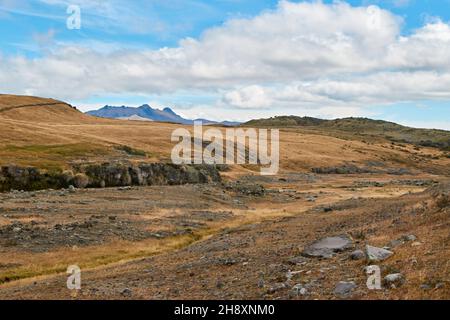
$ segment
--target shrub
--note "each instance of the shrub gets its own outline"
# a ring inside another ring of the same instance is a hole
[[[129,155],[138,156],[147,156],[146,152],[142,150],[136,149],[129,146],[123,145],[116,147],[116,149],[124,152]]]
[[[449,194],[441,194],[437,197],[436,202],[436,204],[439,209],[443,209],[450,206],[450,198]]]
[[[75,187],[80,188],[86,188],[89,184],[89,178],[86,174],[82,173],[79,173],[75,175],[73,181]]]

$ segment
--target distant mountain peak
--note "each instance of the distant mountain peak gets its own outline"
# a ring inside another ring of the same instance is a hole
[[[163,122],[169,122],[183,124],[193,124],[193,120],[183,118],[172,110],[171,108],[167,107],[161,110],[152,108],[149,104],[144,104],[138,108],[123,106],[119,107],[109,106],[108,105],[98,110],[86,112],[90,115],[105,118],[140,120],[147,120]],[[204,123],[209,124],[223,124],[217,122],[204,119]],[[227,121],[222,123],[230,126],[237,125],[240,123],[228,122]]]
[[[173,114],[177,114],[171,109],[172,108],[166,107],[162,110],[165,112]]]
[[[141,120],[147,120],[163,122],[170,122],[184,124],[194,124],[193,120],[183,118],[172,110],[171,108],[167,107],[161,110],[159,109],[153,109],[149,104],[144,104],[137,108],[129,107],[125,106],[117,107],[107,105],[100,109],[87,112],[89,114],[96,117],[118,119]],[[219,124],[216,121],[204,120],[205,124]],[[229,126],[240,124],[226,121],[220,124],[230,125]]]

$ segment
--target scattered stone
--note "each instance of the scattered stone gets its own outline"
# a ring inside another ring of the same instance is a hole
[[[216,283],[216,288],[218,289],[222,289],[224,287],[224,283],[220,280],[219,279]]]
[[[76,188],[72,185],[69,185],[68,190],[70,193],[75,193],[76,192]]]
[[[403,284],[404,280],[404,278],[402,274],[400,273],[396,273],[394,274],[390,274],[385,277],[384,280],[385,285],[391,287],[391,288],[395,288]]]
[[[433,288],[428,284],[422,284],[421,286],[420,284],[420,289],[425,290],[430,290]]]
[[[343,298],[350,296],[353,290],[357,287],[355,283],[356,282],[350,281],[352,282],[348,282],[340,281],[335,288],[334,293],[336,295]]]
[[[269,294],[273,294],[286,288],[286,284],[284,283],[277,283],[275,284],[268,289],[267,292]]]
[[[411,245],[411,246],[416,247],[416,246],[420,246],[423,244],[420,242],[413,242]]]
[[[350,258],[353,260],[360,260],[365,258],[365,253],[361,250],[356,250],[354,251],[350,254]]]
[[[237,261],[235,259],[231,258],[227,258],[221,262],[223,263],[223,264],[227,266],[231,266],[237,263]]]
[[[440,282],[435,285],[435,289],[440,289],[444,288],[445,284],[442,282]]]
[[[393,252],[385,249],[367,245],[366,248],[366,255],[369,262],[378,262],[386,260],[388,258],[393,255]]]
[[[17,233],[21,231],[22,229],[19,227],[14,227],[13,230],[13,232]]]
[[[292,289],[292,293],[297,296],[301,295],[303,296],[307,294],[308,292],[306,288],[301,284],[296,284]]]
[[[264,288],[265,284],[264,280],[263,279],[259,279],[258,282],[258,287],[260,288]]]
[[[132,291],[128,288],[123,289],[120,293],[122,296],[126,297],[130,297],[132,295]]]
[[[401,239],[405,241],[416,241],[417,239],[418,238],[414,235],[406,235],[401,238]]]
[[[349,249],[353,247],[353,242],[351,238],[347,235],[339,235],[341,236],[330,237],[324,238],[314,242],[308,246],[303,250],[302,255],[308,257],[313,257],[330,258],[337,252],[341,252],[345,250]]]
[[[405,243],[403,242],[405,241],[398,239],[396,240],[394,240],[390,241],[388,245],[386,246],[389,248],[394,248],[399,246]]]
[[[289,283],[292,279],[294,277],[298,275],[304,271],[293,271],[289,270],[286,274],[286,282]]]
[[[300,256],[296,256],[288,259],[287,262],[292,265],[303,265],[307,263],[307,259],[304,257]]]

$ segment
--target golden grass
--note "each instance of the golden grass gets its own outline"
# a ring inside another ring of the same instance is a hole
[[[87,270],[120,262],[133,260],[139,258],[146,257],[181,248],[190,244],[199,239],[199,235],[193,234],[164,239],[160,240],[152,239],[139,242],[115,241],[106,245],[81,248],[74,248],[60,249],[45,253],[29,254],[25,256],[16,254],[10,257],[2,257],[2,259],[10,260],[14,259],[15,263],[21,265],[18,267],[13,267],[0,272],[0,284],[7,283],[23,279],[55,274],[64,273],[69,265],[77,265]]]
[[[99,160],[113,158],[118,153],[115,147],[122,145],[151,154],[149,161],[157,161],[170,158],[170,154],[174,145],[171,141],[171,133],[177,128],[184,127],[192,131],[192,127],[165,123],[102,119],[83,114],[62,103],[61,105],[31,107],[0,112],[0,147],[0,165],[13,162],[40,167],[57,166],[64,167],[69,161],[81,158]],[[330,166],[337,166],[351,159],[356,164],[363,164],[370,160],[382,161],[386,165],[425,168],[432,166],[450,167],[450,158],[441,157],[440,151],[424,147],[419,151],[414,150],[412,146],[398,147],[381,143],[365,143],[356,139],[352,141],[347,137],[343,139],[327,136],[300,128],[283,128],[280,133],[280,162],[282,171],[310,171],[311,167]],[[0,106],[5,105],[48,102],[51,100],[31,97],[0,96]],[[248,167],[252,172],[256,168]]]
[[[191,234],[161,239],[149,239],[137,242],[123,241],[113,241],[103,245],[74,248],[62,248],[45,253],[25,254],[18,252],[2,255],[0,262],[14,261],[18,266],[13,266],[4,270],[0,270],[0,285],[24,279],[31,279],[37,277],[62,273],[66,271],[67,266],[75,264],[86,270],[106,267],[172,251],[188,246],[195,242],[204,240],[227,229],[231,230],[238,227],[243,227],[247,225],[261,223],[265,221],[301,214],[316,206],[332,204],[338,201],[352,198],[356,194],[339,189],[339,194],[324,197],[313,203],[303,203],[300,207],[298,203],[285,204],[281,211],[278,204],[274,204],[269,201],[259,201],[252,204],[255,210],[233,210],[234,217],[226,221],[207,222],[207,227],[195,231]],[[367,191],[366,197],[374,197],[385,198],[397,196],[414,190],[418,191],[423,189],[406,187],[393,190],[387,188],[384,194],[379,190]]]

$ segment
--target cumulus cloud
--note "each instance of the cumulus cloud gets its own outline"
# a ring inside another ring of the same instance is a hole
[[[375,6],[355,7],[339,2],[329,5],[318,2],[294,3],[282,0],[276,10],[264,12],[252,18],[230,20],[222,26],[208,29],[197,39],[189,38],[181,40],[178,47],[155,50],[118,50],[102,52],[84,46],[68,45],[58,46],[42,57],[32,59],[20,57],[0,57],[0,91],[50,96],[65,99],[83,99],[102,94],[149,94],[172,93],[182,90],[194,90],[220,95],[217,105],[246,109],[290,107],[337,109],[353,111],[364,105],[428,99],[450,99],[450,25],[437,19],[428,23],[408,36],[401,36],[402,19]],[[43,0],[54,3],[59,0]]]
[[[227,104],[240,108],[257,108],[255,109],[265,108],[271,106],[272,102],[270,97],[262,87],[255,85],[253,85],[229,92],[224,95],[223,101]]]

